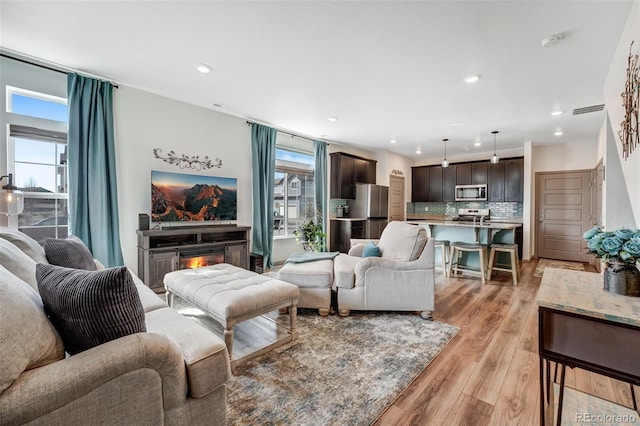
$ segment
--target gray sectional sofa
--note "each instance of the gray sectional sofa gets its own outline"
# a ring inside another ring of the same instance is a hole
[[[0,358],[4,366],[0,369],[0,425],[28,424],[65,425],[81,424],[104,425],[125,424],[148,425],[226,425],[226,396],[225,383],[230,377],[229,357],[223,340],[167,306],[165,302],[133,275],[144,310],[147,332],[128,335],[92,348],[73,356],[66,355],[60,337],[47,318],[37,291],[35,273],[36,263],[46,263],[46,256],[38,243],[23,234],[5,227],[0,227]]]

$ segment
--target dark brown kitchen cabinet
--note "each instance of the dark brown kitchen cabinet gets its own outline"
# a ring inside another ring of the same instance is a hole
[[[488,201],[500,202],[504,201],[505,173],[505,163],[506,162],[502,161],[495,164],[488,164],[488,190],[487,197]]]
[[[457,165],[449,165],[449,167],[442,169],[442,195],[442,201],[447,202],[455,202],[455,187],[457,180]]]
[[[428,202],[443,202],[443,175],[441,166],[430,166],[429,169],[429,191]]]
[[[412,195],[411,202],[425,202],[429,201],[430,183],[430,178],[429,167],[423,166],[419,167],[412,167]]]
[[[355,158],[343,155],[340,153],[332,153],[331,158],[330,197],[340,199],[355,199],[355,184],[356,162]]]
[[[524,161],[523,157],[518,159],[504,160],[504,201],[509,202],[523,202],[524,171]]]
[[[458,185],[468,185],[487,184],[488,177],[487,176],[487,161],[479,162],[457,164],[456,171],[457,178],[455,183]]]
[[[330,220],[330,251],[338,251],[344,253],[348,253],[350,246],[350,239],[361,239],[365,237],[365,220]]]
[[[355,199],[355,183],[375,183],[376,175],[376,161],[366,159],[343,153],[331,153],[330,198],[341,199]]]
[[[457,175],[456,184],[459,185],[470,185],[472,182],[472,172],[471,163],[466,163],[462,164],[456,164],[456,177]]]
[[[376,161],[370,160],[360,159],[356,159],[355,168],[356,168],[355,177],[357,183],[370,183],[375,184],[376,178]]]
[[[487,166],[490,163],[482,161],[484,162],[477,162],[471,163],[472,169],[472,180],[471,184],[476,185],[487,184],[488,177]]]

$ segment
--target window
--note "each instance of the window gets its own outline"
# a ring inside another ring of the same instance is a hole
[[[63,98],[9,86],[7,86],[7,112],[16,114],[62,122],[68,122],[68,115],[67,100]]]
[[[7,112],[14,114],[9,116],[8,161],[7,168],[14,176],[14,184],[24,192],[24,211],[17,218],[17,224],[14,218],[10,218],[10,225],[17,225],[18,229],[40,242],[46,237],[63,238],[68,237],[68,183],[67,160],[67,134],[58,130],[66,129],[67,115],[66,99],[60,98],[7,86]],[[14,124],[10,122],[24,122],[23,118],[10,119],[19,116],[31,117],[28,122],[38,127]]]
[[[313,154],[306,152],[300,152],[278,147],[276,151],[276,169],[274,187],[274,236],[291,236],[307,215],[315,213],[314,159]]]

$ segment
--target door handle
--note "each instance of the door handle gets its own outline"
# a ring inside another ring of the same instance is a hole
[[[540,213],[539,216],[539,222],[543,222],[544,218],[544,214],[542,213]]]

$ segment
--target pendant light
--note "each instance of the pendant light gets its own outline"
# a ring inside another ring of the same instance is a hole
[[[0,196],[0,214],[11,215],[22,213],[24,206],[24,198],[23,192],[19,191],[17,187],[13,185],[13,175],[10,173],[7,175],[0,177],[0,181],[7,177],[8,183],[1,187]]]
[[[441,163],[442,168],[447,168],[449,165],[449,163],[446,158],[446,146],[448,139],[444,138],[446,139],[443,139],[444,145],[444,158]]]
[[[496,135],[500,132],[498,131],[492,131],[491,133],[493,134],[494,138],[494,151],[493,155],[490,160],[490,161],[492,164],[496,164],[499,162],[499,158],[496,153]]]

